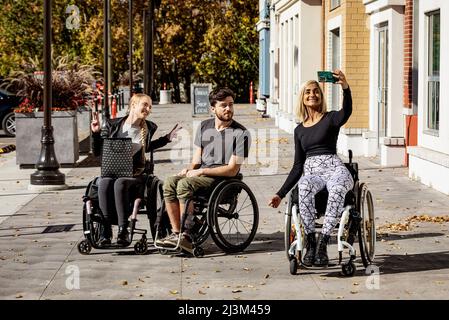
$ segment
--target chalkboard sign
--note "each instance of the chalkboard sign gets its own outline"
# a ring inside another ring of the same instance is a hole
[[[192,115],[209,114],[210,105],[209,100],[209,93],[211,92],[212,84],[191,84],[191,92],[193,111]]]

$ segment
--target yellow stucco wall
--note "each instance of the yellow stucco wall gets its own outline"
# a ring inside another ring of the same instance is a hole
[[[329,33],[327,29],[328,21],[340,15],[342,16],[342,25],[340,31],[341,59],[341,69],[345,74],[350,85],[353,99],[353,113],[345,128],[369,128],[369,30],[367,21],[368,17],[365,13],[365,6],[361,0],[341,0],[341,6],[331,11],[330,10],[330,0],[325,0],[324,25],[324,31],[325,37],[324,42],[325,50],[323,50],[325,66],[326,65],[329,43]]]

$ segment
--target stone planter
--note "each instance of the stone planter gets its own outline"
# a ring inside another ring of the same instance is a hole
[[[26,166],[35,165],[40,155],[42,130],[44,112],[36,112],[34,113],[15,113],[16,125],[16,163],[21,166]],[[73,165],[79,158],[79,147],[77,117],[77,111],[54,111],[52,115],[53,136],[55,142],[54,146],[56,158],[60,165],[68,164]]]
[[[90,143],[91,131],[90,127],[91,119],[91,111],[89,107],[85,106],[78,108],[76,116],[77,118],[78,140],[79,142],[79,154],[86,154],[90,152],[91,147]]]

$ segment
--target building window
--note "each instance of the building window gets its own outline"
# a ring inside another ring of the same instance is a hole
[[[341,4],[341,0],[331,0],[330,3],[330,10],[332,10],[340,6]]]
[[[336,69],[340,69],[340,27],[330,31],[329,35],[330,37],[330,44],[331,56],[330,63],[331,61],[330,67],[331,71]],[[335,85],[331,85],[331,110],[338,110],[340,101],[339,86]]]
[[[427,14],[427,49],[426,47],[427,55],[427,128],[435,131],[439,130],[439,119],[440,85],[440,11],[439,10]]]

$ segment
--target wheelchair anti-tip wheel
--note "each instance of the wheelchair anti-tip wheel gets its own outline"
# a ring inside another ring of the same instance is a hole
[[[375,226],[374,213],[374,209],[372,195],[365,184],[362,183],[359,190],[359,198],[358,209],[361,215],[362,219],[360,223],[358,235],[359,240],[360,254],[363,264],[365,268],[373,262],[375,253],[376,231]]]
[[[350,277],[354,275],[356,270],[356,266],[355,265],[352,261],[344,264],[342,264],[342,272],[344,276]]]
[[[90,253],[92,248],[88,240],[81,240],[83,241],[79,242],[77,247],[80,254],[86,255]]]
[[[257,202],[255,196],[246,184],[239,180],[229,180],[221,183],[216,189],[212,196],[208,206],[207,221],[212,238],[217,246],[227,253],[231,253],[243,251],[252,241],[256,233],[258,225],[259,214]]]

